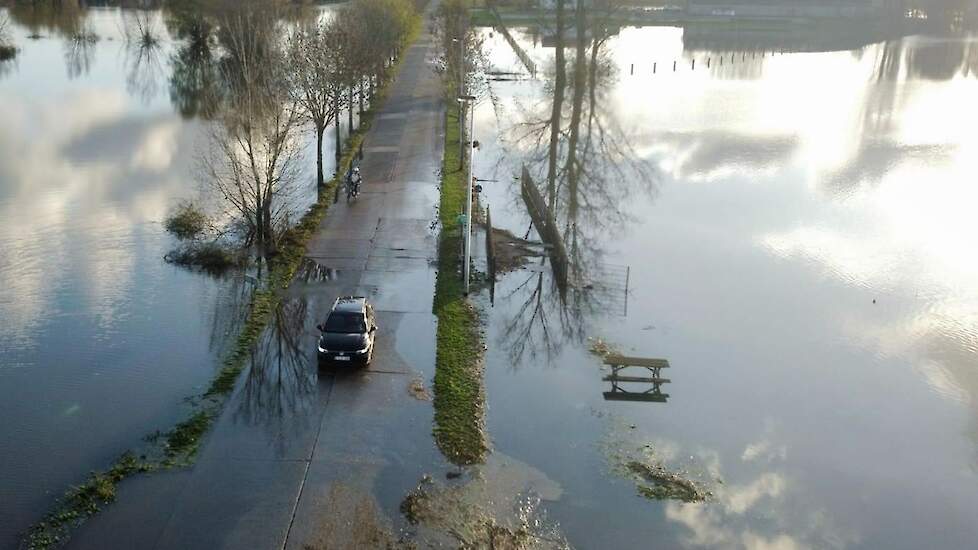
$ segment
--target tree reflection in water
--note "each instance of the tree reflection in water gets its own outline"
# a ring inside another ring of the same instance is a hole
[[[245,378],[238,409],[234,413],[234,418],[250,425],[264,426],[274,436],[276,445],[282,451],[287,444],[289,433],[296,429],[295,423],[305,423],[309,417],[305,413],[311,410],[313,402],[311,398],[317,389],[315,369],[309,368],[310,358],[307,354],[309,346],[303,346],[308,309],[306,298],[286,298],[277,306],[271,319],[252,353],[250,367]]]
[[[566,343],[580,343],[588,336],[590,319],[600,311],[617,310],[617,304],[609,308],[607,290],[624,292],[624,283],[608,279],[624,278],[624,273],[608,267],[603,260],[602,248],[608,237],[619,233],[631,218],[622,207],[631,193],[655,194],[657,177],[652,165],[638,154],[612,110],[605,108],[609,90],[618,76],[606,49],[614,30],[605,17],[589,17],[583,5],[573,9],[573,32],[568,33],[568,9],[558,1],[553,77],[547,85],[552,95],[544,103],[518,113],[516,124],[504,131],[505,138],[519,150],[528,169],[544,182],[542,191],[566,249],[566,258],[550,255],[553,277],[544,272],[546,261],[502,300],[523,299],[511,320],[505,324],[502,337],[513,365],[519,365],[528,351],[534,361],[542,352],[550,362]],[[564,49],[571,45],[574,58],[568,61]]]
[[[159,83],[165,73],[161,58],[161,37],[162,30],[159,25],[156,11],[134,10],[123,15],[124,52],[125,58],[127,91],[147,104],[159,93]]]
[[[554,34],[554,63],[544,87],[549,94],[543,104],[519,105],[513,125],[503,131],[504,140],[539,181],[566,248],[567,280],[535,271],[501,299],[521,301],[501,334],[513,365],[518,365],[529,351],[530,360],[542,352],[550,359],[565,343],[578,342],[587,336],[589,319],[607,308],[598,273],[608,271],[601,248],[630,222],[630,214],[621,208],[634,193],[655,194],[657,177],[654,167],[634,149],[635,136],[623,129],[608,96],[618,77],[607,46],[617,31],[607,20],[558,1]],[[892,115],[906,99],[905,83],[911,80],[944,80],[978,73],[978,43],[972,40],[946,40],[907,35],[922,31],[917,23],[882,21],[870,27],[843,22],[825,23],[816,31],[756,31],[722,28],[688,28],[684,34],[684,46],[693,57],[716,55],[736,56],[736,63],[712,64],[709,72],[716,78],[762,78],[764,62],[739,63],[759,51],[750,44],[773,42],[786,51],[817,51],[851,49],[856,57],[877,52],[872,76],[880,85],[870,85],[858,134],[862,143],[853,162],[825,179],[835,193],[850,193],[853,186],[878,180],[876,171],[890,165],[894,159],[914,155],[933,156],[937,151],[925,148],[908,149],[891,146],[887,140],[893,129]],[[939,3],[927,9],[936,15],[924,30],[933,35],[956,36],[955,7]],[[797,142],[778,138],[769,149],[780,158],[794,151]],[[725,149],[742,136],[721,136]],[[717,158],[710,158],[711,166],[717,166]]]
[[[94,59],[95,47],[100,39],[89,22],[82,22],[76,34],[66,37],[64,43],[64,56],[67,73],[69,80],[88,75]]]
[[[11,21],[27,29],[29,38],[40,38],[48,34],[62,38],[64,42],[64,56],[67,74],[70,79],[87,75],[93,62],[95,46],[99,39],[88,19],[86,4],[81,0],[36,0],[28,2],[14,2],[7,8]]]

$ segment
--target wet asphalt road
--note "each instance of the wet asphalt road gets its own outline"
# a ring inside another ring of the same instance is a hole
[[[432,406],[410,390],[420,381],[428,387],[434,365],[435,318],[430,311],[435,280],[436,235],[431,225],[436,216],[437,186],[444,118],[438,78],[428,61],[435,55],[435,40],[425,31],[407,52],[400,75],[364,143],[363,194],[349,205],[343,199],[331,208],[308,249],[308,260],[258,346],[250,365],[201,449],[197,463],[189,470],[146,475],[121,484],[117,502],[83,526],[68,545],[75,549],[134,548],[269,548],[342,547],[351,530],[331,520],[354,509],[379,509],[389,518],[395,518],[399,500],[416,485],[420,476],[441,462],[431,440]],[[369,369],[317,368],[315,356],[316,330],[336,297],[349,294],[366,295],[374,302],[380,325],[374,361]]]

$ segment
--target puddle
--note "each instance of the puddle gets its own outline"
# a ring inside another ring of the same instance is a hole
[[[416,489],[407,495],[401,503],[401,512],[413,527],[413,541],[424,547],[440,545],[467,548],[554,549],[570,547],[557,525],[546,517],[545,503],[559,500],[563,493],[562,488],[540,471],[522,462],[495,452],[485,464],[449,474],[450,481],[441,481],[425,476]]]
[[[338,280],[340,277],[340,270],[328,267],[321,264],[308,257],[303,259],[298,267],[294,279],[306,283],[317,283]]]
[[[402,544],[394,537],[391,526],[373,498],[356,488],[337,483],[330,488],[325,507],[331,512],[325,515],[311,536],[312,542],[303,545],[303,550],[330,550],[338,548],[362,549],[371,548],[411,548],[411,546]]]

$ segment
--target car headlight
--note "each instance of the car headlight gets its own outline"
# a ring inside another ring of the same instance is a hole
[[[326,353],[328,350],[323,347],[321,346],[323,345],[317,345],[318,352],[322,353]]]
[[[364,354],[368,352],[369,346],[367,346],[363,348],[364,349],[354,351],[353,353],[358,354]]]

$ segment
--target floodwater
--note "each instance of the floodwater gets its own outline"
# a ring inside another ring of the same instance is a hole
[[[166,264],[162,256],[176,244],[162,228],[162,220],[177,201],[196,197],[200,190],[197,155],[206,134],[199,88],[208,71],[167,28],[159,11],[150,13],[162,40],[151,48],[130,47],[124,40],[125,23],[134,12],[111,9],[81,9],[67,2],[62,10],[0,9],[11,21],[11,38],[21,51],[14,61],[0,65],[0,261],[0,442],[0,548],[16,546],[18,535],[36,521],[70,485],[82,482],[90,471],[106,467],[124,450],[140,447],[143,436],[172,427],[188,410],[186,399],[206,389],[228,340],[241,320],[251,284],[241,274],[216,277]],[[71,39],[94,35],[97,41]]]
[[[494,225],[537,240],[516,179],[524,163],[552,208],[567,251],[566,285],[549,257],[531,258],[524,269],[499,277],[488,317],[486,382],[488,431],[495,450],[531,465],[562,490],[542,507],[573,546],[587,548],[966,548],[978,541],[978,254],[974,246],[978,133],[978,35],[910,28],[872,29],[830,26],[757,30],[651,27],[588,31],[581,59],[570,35],[565,51],[567,88],[557,93],[554,36],[538,29],[512,29],[517,41],[537,66],[533,79],[498,31],[484,30],[489,69],[523,76],[490,79],[475,117],[475,176],[485,179],[481,201],[491,207]],[[651,384],[606,382],[600,358],[588,352],[593,337],[627,355],[668,359],[658,395]],[[703,502],[645,498],[651,483],[629,463],[663,467],[712,494]],[[574,85],[578,59],[584,69]]]

